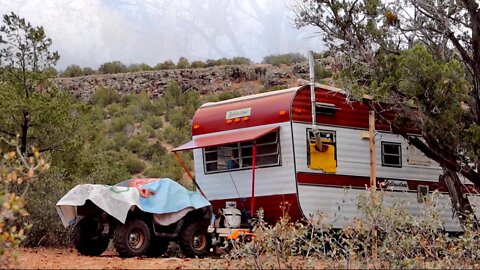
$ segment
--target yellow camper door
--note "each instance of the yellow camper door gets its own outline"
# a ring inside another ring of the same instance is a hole
[[[307,160],[309,168],[315,170],[321,170],[326,173],[336,173],[337,162],[336,149],[336,135],[335,131],[320,130],[320,138],[321,144],[317,146],[314,135],[311,129],[307,129],[307,139],[308,137],[307,146]]]

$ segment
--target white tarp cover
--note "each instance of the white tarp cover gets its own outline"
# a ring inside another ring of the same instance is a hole
[[[91,201],[101,209],[124,224],[128,213],[132,206],[136,206],[143,211],[155,214],[154,217],[155,221],[162,225],[169,225],[179,220],[191,210],[198,209],[210,205],[209,201],[204,198],[200,193],[187,190],[182,186],[176,182],[168,178],[160,178],[158,180],[142,186],[155,194],[145,198],[141,197],[137,188],[125,185],[129,180],[113,186],[90,184],[85,184],[77,185],[58,201],[56,208],[64,226],[66,227],[73,224],[77,221],[77,206],[84,205],[87,200]]]

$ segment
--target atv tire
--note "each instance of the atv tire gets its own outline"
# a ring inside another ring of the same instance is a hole
[[[120,257],[130,257],[141,256],[145,255],[150,246],[151,238],[149,229],[145,222],[139,219],[128,220],[125,224],[120,225],[116,228],[113,241],[114,242],[114,246]]]
[[[208,229],[204,222],[200,221],[196,221],[188,224],[184,227],[180,236],[179,243],[182,250],[185,256],[191,258],[207,256],[210,246],[210,240],[207,230]]]
[[[163,255],[168,248],[169,244],[169,240],[164,238],[153,236],[151,238],[150,245],[146,253],[147,258],[148,257],[159,257]]]
[[[78,222],[74,227],[73,238],[74,245],[77,250],[81,255],[90,256],[98,256],[102,254],[107,248],[110,240],[108,236],[103,233],[103,226],[97,218],[91,217],[85,217]]]

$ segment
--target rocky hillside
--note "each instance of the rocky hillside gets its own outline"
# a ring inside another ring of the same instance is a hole
[[[84,100],[89,100],[98,87],[113,89],[123,96],[133,93],[138,93],[146,90],[152,98],[162,96],[168,83],[172,81],[177,81],[184,92],[189,89],[193,89],[202,94],[207,94],[232,90],[236,90],[244,94],[250,94],[255,93],[264,88],[269,88],[275,86],[279,86],[290,87],[304,84],[308,78],[308,67],[307,63],[303,63],[290,66],[251,65],[217,66],[208,68],[192,69],[179,69],[152,71],[87,76],[70,78],[57,78],[56,83],[59,87]]]

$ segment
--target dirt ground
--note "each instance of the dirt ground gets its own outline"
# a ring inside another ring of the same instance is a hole
[[[221,260],[214,258],[199,259],[177,258],[121,258],[113,251],[107,250],[102,256],[96,257],[88,257],[79,255],[75,249],[49,249],[45,248],[31,249],[22,248],[16,251],[18,255],[17,264],[12,268],[27,269],[181,269],[204,268],[214,268]]]

